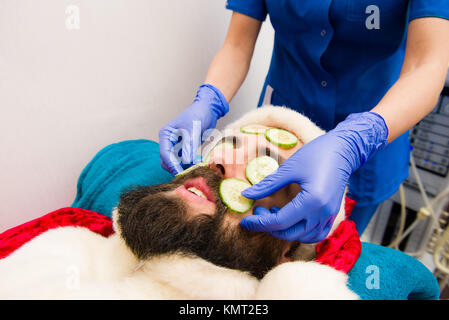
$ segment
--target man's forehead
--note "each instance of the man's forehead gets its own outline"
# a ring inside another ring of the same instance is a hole
[[[218,142],[214,145],[218,145],[221,143],[232,144],[233,149],[238,149],[243,150],[252,154],[253,153],[257,155],[267,155],[277,159],[282,163],[285,159],[282,150],[276,145],[267,140],[263,133],[257,134],[245,133],[237,128],[232,129],[227,129],[221,137],[222,138],[215,141]],[[219,152],[226,152],[226,149],[222,150]]]

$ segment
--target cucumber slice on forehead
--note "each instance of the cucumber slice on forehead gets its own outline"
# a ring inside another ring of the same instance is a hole
[[[252,184],[256,184],[262,180],[267,176],[274,172],[278,169],[279,165],[277,161],[271,157],[267,156],[263,156],[252,159],[247,165],[245,172],[247,178]]]
[[[174,176],[177,177],[182,176],[200,167],[206,166],[207,164],[208,163],[201,162],[200,163],[193,165],[192,166],[177,174]]]
[[[271,143],[280,147],[283,148],[289,149],[294,147],[298,143],[298,139],[295,135],[288,131],[283,129],[275,128],[270,128],[265,131],[265,136],[267,140],[271,142]]]
[[[219,193],[222,200],[225,205],[231,210],[238,213],[244,213],[248,211],[252,208],[254,201],[243,196],[241,194],[242,191],[251,186],[247,181],[235,178],[228,178],[221,181],[219,189]]]
[[[243,133],[250,134],[262,134],[269,128],[265,126],[257,124],[251,124],[241,127],[240,131]]]

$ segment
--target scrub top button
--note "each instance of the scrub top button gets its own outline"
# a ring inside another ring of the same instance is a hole
[[[322,87],[326,87],[327,85],[327,81],[322,81],[321,84]]]
[[[324,28],[321,32],[321,36],[324,37],[327,33],[327,32]]]

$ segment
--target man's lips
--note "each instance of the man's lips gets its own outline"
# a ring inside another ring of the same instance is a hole
[[[216,199],[211,189],[207,183],[206,179],[202,177],[197,177],[188,180],[182,185],[175,190],[181,196],[188,201],[192,201],[199,202],[206,204],[211,204],[211,203],[215,204]],[[196,194],[187,189],[192,188],[192,187],[197,189],[205,195],[207,199]]]

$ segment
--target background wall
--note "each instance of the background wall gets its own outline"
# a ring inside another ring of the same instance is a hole
[[[81,171],[95,153],[108,144],[127,139],[149,138],[158,141],[158,129],[190,104],[198,87],[203,81],[210,62],[224,40],[231,13],[224,8],[225,0],[168,0],[164,1],[146,0],[0,0],[0,232],[6,229],[72,203],[75,196],[77,179]],[[231,112],[219,124],[220,128],[256,105],[271,56],[273,31],[269,22],[264,22],[250,72],[242,88],[231,104]],[[79,28],[71,29],[74,25],[73,14],[79,8]]]

